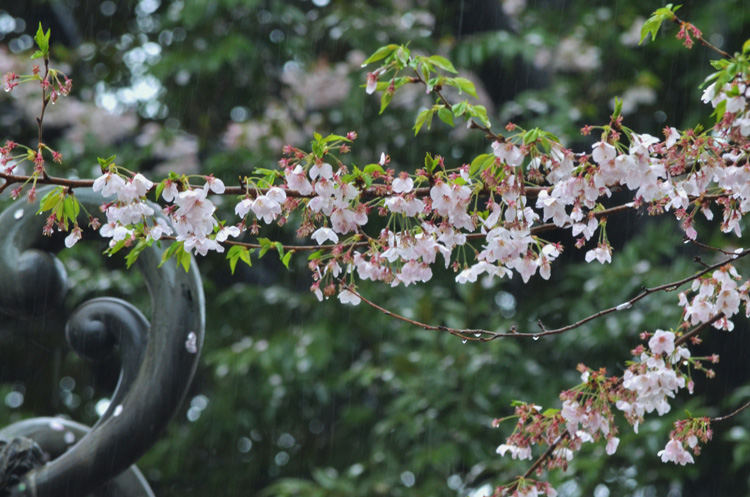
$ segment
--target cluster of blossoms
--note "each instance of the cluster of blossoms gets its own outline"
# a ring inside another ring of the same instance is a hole
[[[543,411],[540,406],[524,403],[517,403],[513,417],[518,419],[514,431],[496,450],[502,456],[508,454],[514,459],[532,459],[532,447],[537,444],[555,447],[538,467],[537,474],[544,469],[560,468],[564,470],[584,443],[606,440],[605,453],[613,455],[619,446],[618,429],[615,423],[615,407],[624,413],[625,419],[633,426],[636,433],[645,413],[656,411],[660,416],[670,411],[668,399],[673,398],[679,389],[685,388],[687,375],[680,369],[691,364],[700,369],[700,363],[692,357],[687,348],[675,344],[676,334],[670,331],[658,330],[652,335],[644,332],[643,337],[648,340],[648,348],[639,345],[633,352],[639,359],[631,364],[622,377],[607,377],[604,369],[594,371],[580,363],[578,369],[581,373],[581,384],[561,394],[562,408]],[[697,455],[701,451],[698,442],[706,443],[711,437],[710,420],[706,418],[691,418],[677,422],[668,444],[658,455],[665,462],[672,462],[683,465],[694,461],[686,446]],[[506,490],[517,491],[524,496],[517,481],[499,488],[495,495],[511,495]],[[492,426],[500,426],[504,419],[496,419]],[[692,380],[688,380],[688,388],[692,394]]]
[[[700,339],[694,333],[657,330],[652,334],[645,332],[640,337],[648,343],[637,347],[632,352],[636,358],[621,377],[607,377],[605,368],[595,371],[579,363],[578,369],[581,374],[581,384],[560,394],[562,409],[548,409],[543,412],[540,406],[517,402],[514,417],[518,419],[514,431],[496,450],[502,456],[508,454],[514,459],[533,459],[532,450],[533,445],[546,445],[554,447],[537,467],[538,474],[544,469],[560,468],[564,470],[584,443],[606,439],[605,453],[613,455],[619,446],[618,429],[615,423],[616,410],[621,412],[637,433],[645,414],[655,412],[661,416],[671,411],[670,401],[680,390],[686,388],[692,395],[694,386],[691,370],[703,370],[708,377],[713,377],[713,371],[704,367],[703,361],[718,363],[718,356],[692,357],[690,351],[682,344],[688,340],[694,344],[700,343]],[[709,300],[712,311],[692,322],[694,326],[712,323],[718,328],[727,328],[717,318],[722,312],[730,316],[738,312],[740,300],[747,302],[747,292],[737,288],[735,280],[742,279],[733,267],[727,264],[704,278],[695,280],[693,306]],[[709,418],[691,418],[676,422],[666,447],[657,454],[663,461],[683,465],[694,462],[693,455],[700,454],[700,444],[708,442],[712,435]],[[718,298],[724,289],[737,295],[724,297],[735,302],[730,306],[722,306]],[[694,316],[686,309],[680,330],[688,330]],[[499,489],[516,490],[517,481]],[[686,305],[686,294],[680,294],[679,299],[682,305]],[[505,419],[495,419],[493,426],[500,426]],[[495,495],[511,495],[498,491]]]
[[[738,287],[738,281],[743,280],[733,265],[727,265],[702,278],[694,280],[690,291],[693,295],[692,299],[688,300],[688,292],[680,292],[679,297],[679,304],[683,309],[685,321],[693,325],[714,321],[713,325],[717,328],[730,331],[735,327],[730,318],[739,312],[741,302],[745,303],[745,316],[750,316],[748,288],[750,290],[750,281],[746,281]]]
[[[162,213],[171,220],[171,225],[162,216],[156,216],[153,207],[146,202],[146,195],[155,185],[138,172],[127,180],[117,172],[117,166],[111,165],[105,173],[94,182],[93,189],[106,198],[116,196],[115,200],[104,203],[101,207],[108,221],[100,229],[101,236],[111,238],[110,249],[114,250],[121,246],[131,247],[141,238],[147,245],[175,233],[175,240],[182,243],[186,251],[206,255],[211,249],[220,252],[224,251],[222,244],[231,236],[236,237],[241,233],[238,227],[220,225],[214,214],[216,207],[208,197],[209,192],[220,194],[224,192],[225,187],[222,181],[211,176],[206,177],[206,184],[201,188],[188,188],[178,189],[178,182],[170,179],[165,181],[161,194],[164,201],[171,203],[162,209]]]

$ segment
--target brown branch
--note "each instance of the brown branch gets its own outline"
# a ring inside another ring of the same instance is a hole
[[[673,291],[681,286],[698,278],[711,271],[730,263],[734,260],[745,256],[750,253],[750,249],[747,249],[729,259],[723,261],[719,263],[709,266],[693,275],[674,282],[651,288],[643,288],[642,292],[636,296],[622,304],[600,311],[570,325],[560,328],[549,330],[538,320],[538,325],[545,333],[536,335],[561,333],[578,327],[588,322],[600,317],[620,310],[624,310],[629,308],[635,303],[649,295],[661,291]]]
[[[719,268],[738,258],[743,257],[750,253],[750,248],[738,254],[730,260],[726,260],[708,267],[693,275],[674,282],[650,288],[644,288],[640,294],[626,302],[617,306],[602,310],[572,324],[556,329],[547,329],[539,319],[537,323],[542,331],[535,333],[497,332],[481,329],[461,329],[438,325],[432,325],[415,320],[386,309],[366,298],[349,286],[346,288],[367,304],[385,314],[415,326],[430,330],[447,332],[466,340],[486,342],[501,338],[531,338],[537,341],[540,337],[559,334],[579,327],[586,323],[605,315],[621,310],[628,309],[635,303],[649,295],[661,291],[673,291],[686,283],[694,280],[711,271]],[[723,317],[722,312],[708,322],[701,325],[675,341],[675,345],[680,345]]]
[[[523,478],[527,478],[533,474],[543,463],[546,459],[550,457],[557,446],[565,439],[569,437],[569,433],[566,429],[563,434],[559,436],[557,440],[549,445],[548,449],[536,460],[528,470],[524,473]]]
[[[42,177],[36,176],[36,184],[46,184],[64,186],[71,188],[81,188],[92,187],[94,183],[94,180],[88,180],[72,179],[50,176]],[[9,173],[4,173],[0,172],[0,178],[6,179],[6,183],[2,186],[4,187],[9,184],[20,183],[24,183],[35,180],[34,176],[16,175]]]
[[[749,401],[731,413],[724,416],[719,417],[711,418],[711,422],[717,422],[724,421],[733,417],[737,415],[749,407],[750,407],[750,401]]]
[[[691,31],[692,36],[699,41],[705,46],[713,50],[729,60],[731,57],[731,55],[712,44],[701,35],[699,30],[697,31]],[[691,26],[698,30],[694,25],[688,22],[684,21],[674,14],[672,21],[679,25],[681,29],[686,26]]]
[[[697,326],[692,330],[688,332],[679,338],[674,341],[675,347],[681,345],[689,340],[693,337],[699,334],[712,325],[721,319],[725,316],[722,311],[708,321],[701,324]]]

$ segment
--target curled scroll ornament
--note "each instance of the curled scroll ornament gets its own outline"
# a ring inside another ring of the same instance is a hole
[[[165,247],[160,248],[155,244],[142,252],[136,263],[151,294],[152,324],[133,306],[119,299],[99,298],[85,302],[69,316],[66,326],[66,338],[73,349],[86,358],[103,359],[119,347],[122,363],[120,378],[108,409],[92,429],[81,436],[80,440],[54,460],[27,473],[18,484],[5,492],[15,497],[83,497],[100,488],[117,475],[126,470],[151,447],[164,430],[184,399],[197,366],[203,339],[205,322],[203,293],[197,267],[193,261],[188,274],[171,262],[159,267]],[[20,317],[36,317],[61,311],[67,283],[65,269],[55,255],[63,246],[61,233],[47,238],[42,233],[46,218],[35,214],[39,205],[16,202],[0,215],[0,312]],[[98,213],[103,198],[91,190],[82,189],[75,192],[77,199],[91,213]],[[97,233],[85,233],[84,238],[99,238]],[[80,226],[88,224],[81,210]],[[38,194],[41,199],[46,192],[42,190]]]

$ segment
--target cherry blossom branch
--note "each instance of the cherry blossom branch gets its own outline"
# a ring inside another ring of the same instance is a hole
[[[689,340],[693,337],[699,334],[712,325],[724,317],[724,312],[719,312],[718,314],[709,320],[697,326],[693,329],[679,338],[674,341],[675,347],[681,345]]]
[[[490,334],[493,338],[502,335],[516,336],[512,334],[506,334],[491,332],[484,330],[475,330],[465,329],[461,330],[445,326],[431,325],[411,319],[382,307],[363,296],[350,286],[346,288],[364,302],[387,316],[392,317],[410,324],[427,330],[444,331],[461,338],[465,340],[484,341],[489,341],[486,339],[479,339],[467,336],[468,333],[483,334]]]
[[[629,300],[617,306],[606,309],[598,312],[567,326],[551,330],[547,329],[539,319],[537,325],[545,332],[535,336],[542,336],[546,334],[557,334],[579,327],[584,324],[605,315],[618,311],[628,309],[635,303],[649,295],[661,291],[673,291],[683,285],[696,279],[737,259],[745,256],[750,253],[750,248],[735,255],[731,258],[707,267],[693,275],[677,281],[650,288],[643,288],[641,293]],[[716,316],[715,320],[720,318]]]
[[[564,440],[570,436],[569,432],[566,430],[559,438],[549,445],[548,449],[536,460],[528,470],[524,473],[523,478],[527,478],[533,474],[544,462],[544,461],[550,457],[558,445]]]
[[[64,186],[71,188],[83,188],[92,187],[94,183],[94,180],[81,179],[71,179],[59,177],[46,176],[44,177],[36,177],[36,183],[38,184]],[[0,188],[0,194],[9,184],[26,183],[27,181],[34,180],[34,176],[18,175],[0,172],[0,177],[7,181]]]
[[[38,153],[41,153],[42,149],[43,141],[43,121],[46,109],[49,102],[49,98],[46,94],[46,90],[44,82],[48,80],[49,74],[49,58],[46,56],[44,56],[44,63],[45,73],[42,82],[42,106],[40,114],[36,119],[38,126]],[[43,175],[46,177],[46,174]]]
[[[750,401],[748,401],[748,402],[737,409],[731,413],[724,416],[712,418],[711,419],[712,422],[717,422],[724,421],[733,417],[734,417],[739,414],[743,411],[750,407]]]
[[[347,289],[367,304],[386,315],[427,330],[441,331],[446,332],[466,340],[486,342],[501,338],[531,338],[536,340],[540,337],[559,334],[579,327],[586,323],[608,314],[618,311],[628,309],[635,303],[654,293],[661,291],[673,291],[685,284],[698,278],[711,271],[719,268],[737,259],[750,254],[750,248],[735,255],[730,259],[711,265],[695,274],[677,281],[650,288],[643,288],[642,292],[628,301],[617,306],[602,310],[572,324],[556,329],[547,329],[540,320],[536,323],[543,331],[536,333],[518,333],[514,331],[515,327],[511,327],[511,332],[497,332],[481,329],[461,329],[438,325],[432,325],[409,318],[387,309],[364,297],[354,289],[347,285]],[[724,317],[724,313],[719,313],[709,321],[697,327],[675,341],[675,345],[679,345],[696,335],[715,322]]]
[[[732,55],[717,47],[704,38],[700,30],[692,24],[681,19],[676,15],[673,14],[673,22],[680,26],[680,31],[677,36],[681,39],[685,38],[685,44],[690,49],[692,45],[692,41],[688,41],[691,35],[705,46],[713,50],[725,58],[730,59]],[[689,30],[689,34],[685,33]]]

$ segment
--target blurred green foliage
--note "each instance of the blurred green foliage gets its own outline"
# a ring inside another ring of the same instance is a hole
[[[305,144],[313,131],[340,133],[357,130],[352,160],[363,165],[387,151],[399,168],[421,163],[425,150],[462,163],[488,147],[484,137],[440,125],[414,139],[411,132],[418,106],[431,104],[418,90],[378,118],[379,101],[364,94],[363,58],[385,43],[410,43],[411,50],[445,55],[460,71],[471,71],[497,130],[509,120],[554,131],[571,146],[587,146],[577,129],[607,120],[615,95],[625,99],[627,126],[657,135],[665,125],[691,126],[708,117],[697,88],[715,55],[700,46],[687,52],[667,26],[655,41],[638,46],[631,33],[658,5],[651,1],[573,1],[303,0],[124,1],[88,2],[70,0],[3,4],[0,18],[15,25],[1,34],[11,53],[19,52],[38,21],[52,28],[53,57],[69,66],[77,97],[123,113],[137,112],[136,126],[109,143],[89,133],[76,148],[66,144],[66,132],[75,125],[49,126],[49,140],[57,138],[78,175],[88,176],[97,156],[116,155],[133,170],[156,171],[169,158],[173,167],[185,167],[190,156],[201,173],[214,173],[229,183],[251,165],[274,164],[284,143]],[[493,418],[509,415],[514,398],[558,408],[558,392],[579,382],[576,363],[620,373],[641,332],[679,323],[676,293],[663,293],[567,333],[537,341],[517,340],[461,344],[460,339],[392,320],[363,305],[354,309],[331,301],[319,304],[309,292],[304,257],[293,258],[290,273],[270,256],[231,277],[225,261],[217,255],[200,261],[207,302],[207,329],[203,360],[189,399],[163,439],[139,463],[158,495],[372,496],[463,495],[509,480],[528,467],[494,454],[513,426],[489,427]],[[695,249],[682,245],[676,224],[670,219],[651,220],[633,215],[610,220],[609,236],[616,248],[612,265],[583,264],[570,239],[564,256],[554,265],[552,279],[455,286],[451,271],[438,271],[431,285],[398,290],[363,284],[362,293],[397,313],[431,324],[529,332],[540,318],[548,327],[565,325],[631,298],[644,286],[658,285],[693,273]],[[603,446],[586,447],[567,472],[549,476],[563,495],[742,495],[750,489],[745,469],[750,457],[747,414],[716,428],[715,440],[691,468],[661,465],[655,453],[665,445],[671,424],[685,409],[708,416],[728,412],[745,400],[746,324],[741,323],[731,336],[707,336],[703,348],[723,354],[716,381],[698,383],[695,396],[677,398],[669,415],[645,423],[638,437],[623,423],[619,453],[605,459]],[[117,370],[90,367],[66,352],[51,351],[50,337],[60,343],[58,323],[7,323],[0,335],[0,395],[9,409],[0,410],[0,426],[31,415],[63,414],[91,424],[96,420],[95,404],[111,390]],[[64,256],[72,279],[70,306],[95,295],[119,295],[147,309],[139,278],[111,261],[101,262],[100,251],[78,247]],[[687,2],[679,14],[699,26],[711,41],[731,52],[740,46],[750,15],[740,1]],[[16,101],[0,100],[1,130],[17,140],[34,137],[35,129]],[[278,228],[273,239],[292,240],[292,231]],[[138,87],[150,98],[137,98]]]

